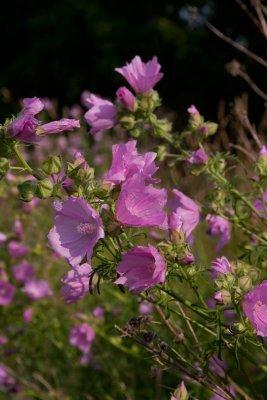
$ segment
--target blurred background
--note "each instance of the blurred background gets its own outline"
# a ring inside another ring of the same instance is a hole
[[[232,77],[225,71],[225,63],[236,57],[241,63],[245,61],[247,69],[253,77],[261,76],[261,84],[267,83],[260,66],[239,54],[236,50],[216,37],[203,26],[204,17],[209,19],[214,25],[237,41],[259,53],[265,48],[264,40],[235,0],[219,0],[215,1],[193,0],[136,1],[132,2],[95,0],[48,0],[44,2],[24,1],[6,2],[0,17],[2,54],[0,66],[0,87],[10,89],[14,100],[28,96],[57,98],[60,105],[69,105],[79,101],[81,92],[86,89],[107,97],[112,97],[121,81],[121,77],[113,71],[115,67],[120,66],[137,54],[147,59],[154,55],[158,57],[165,75],[158,88],[168,107],[176,112],[182,124],[186,108],[193,102],[207,118],[216,120],[218,104],[221,99],[229,101],[246,89],[251,91],[241,79]],[[263,113],[263,102],[251,92],[250,99],[250,110],[254,120]],[[188,13],[187,5],[199,7],[202,16],[192,20]],[[2,104],[0,118],[4,118],[10,106]]]

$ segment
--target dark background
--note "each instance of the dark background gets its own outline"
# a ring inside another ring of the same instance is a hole
[[[113,97],[117,87],[123,83],[122,78],[113,70],[117,66],[121,66],[137,54],[147,59],[156,54],[166,75],[157,87],[164,98],[165,104],[183,116],[187,107],[193,102],[209,118],[216,118],[218,102],[224,97],[228,102],[236,95],[248,88],[244,82],[227,74],[224,65],[234,57],[246,63],[248,71],[260,85],[264,84],[264,69],[239,54],[227,44],[218,39],[197,21],[194,29],[186,21],[186,15],[182,20],[180,16],[186,14],[185,5],[197,5],[213,24],[235,39],[245,41],[250,48],[262,55],[266,47],[263,39],[246,15],[242,13],[235,0],[199,1],[159,1],[145,0],[141,1],[61,0],[31,1],[10,1],[1,7],[0,27],[1,35],[0,87],[6,87],[10,89],[15,100],[27,96],[53,97],[58,98],[61,105],[79,101],[80,94],[85,88],[107,97]],[[252,113],[259,116],[263,110],[263,102],[252,94],[250,98]],[[1,118],[6,106],[2,104]]]

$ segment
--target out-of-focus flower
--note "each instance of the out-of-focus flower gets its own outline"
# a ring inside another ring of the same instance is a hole
[[[140,314],[145,315],[151,314],[153,310],[153,305],[149,302],[145,300],[143,301],[139,304],[139,310]]]
[[[1,334],[0,335],[0,346],[1,346],[5,345],[8,341],[8,339],[5,335]]]
[[[69,340],[71,345],[78,348],[81,351],[85,354],[87,354],[90,352],[91,346],[95,338],[95,333],[93,329],[90,325],[86,323],[81,324],[73,327],[70,332]]]
[[[42,125],[39,125],[37,129],[37,134],[41,135],[44,134],[54,134],[61,133],[67,131],[72,131],[76,129],[80,128],[80,124],[78,120],[72,119],[62,118],[61,120],[55,121],[50,122]]]
[[[30,323],[32,320],[33,315],[33,311],[32,307],[27,307],[23,312],[23,319],[25,323]]]
[[[31,265],[26,261],[22,261],[21,263],[12,267],[12,272],[15,279],[20,282],[24,283],[29,280],[32,279],[35,273],[34,267]]]
[[[149,245],[148,247],[140,246],[134,247],[122,256],[122,261],[118,264],[117,271],[120,277],[116,280],[115,284],[121,284],[129,288],[130,291],[139,293],[165,281],[166,269],[166,265],[164,259],[155,247]]]
[[[92,311],[93,316],[96,318],[101,319],[103,318],[105,314],[105,310],[104,307],[100,306],[96,306],[98,307],[95,307]]]
[[[90,94],[87,100],[88,101],[89,109],[84,115],[85,120],[91,127],[91,134],[95,134],[99,132],[103,132],[110,129],[115,125],[116,121],[117,108],[113,104],[112,102],[103,99],[93,94]]]
[[[136,104],[136,99],[134,95],[125,87],[121,87],[117,90],[116,95],[118,100],[123,106],[131,111],[134,111]]]
[[[0,233],[0,246],[4,245],[7,239],[7,238],[6,234],[5,234],[1,232]]]
[[[28,247],[21,243],[14,240],[13,240],[8,243],[8,252],[10,256],[16,259],[24,257],[28,252]]]
[[[218,242],[216,246],[216,251],[218,251],[228,243],[231,237],[231,225],[229,221],[222,217],[221,216],[208,214],[206,218],[206,222],[208,223],[209,228],[208,233],[212,235],[218,236],[220,237]]]
[[[148,152],[139,156],[136,146],[136,140],[131,140],[125,143],[116,144],[112,146],[112,164],[104,179],[105,182],[112,183],[116,185],[120,184],[130,177],[136,173],[143,177],[146,182],[152,182],[157,180],[151,178],[158,169],[154,162],[157,154],[153,152]]]
[[[215,279],[219,276],[221,275],[225,275],[233,272],[233,269],[229,261],[226,257],[222,256],[222,257],[216,259],[212,262],[211,267],[211,274],[213,279]]]
[[[171,200],[169,200],[168,205],[171,211],[169,218],[169,229],[172,231],[182,231],[186,239],[188,239],[193,231],[199,223],[200,217],[200,212],[199,207],[194,201],[177,189],[173,189],[172,194],[173,195]]]
[[[214,374],[223,378],[225,377],[227,369],[227,365],[226,362],[220,359],[216,356],[212,356],[209,360],[209,368]]]
[[[6,306],[10,304],[13,298],[15,292],[15,288],[13,285],[6,281],[2,281],[1,279],[0,284],[0,306]]]
[[[136,93],[146,93],[150,91],[163,77],[163,73],[160,72],[161,66],[158,62],[157,57],[153,57],[151,60],[146,63],[143,62],[139,56],[135,56],[130,63],[126,63],[126,65],[120,68],[116,68],[115,71],[121,74],[125,78]]]
[[[17,391],[18,387],[18,386],[15,380],[10,374],[7,368],[4,364],[0,364],[0,388],[5,390],[9,392],[13,392]]]
[[[208,160],[208,156],[204,149],[203,148],[199,148],[198,150],[192,152],[190,158],[188,159],[188,163],[193,164],[199,165],[204,164],[206,164]]]
[[[196,109],[195,105],[191,105],[187,110],[190,115],[199,114],[199,112],[197,108]]]
[[[262,199],[256,199],[254,202],[254,207],[261,213],[266,217],[267,217],[267,190],[263,193]]]
[[[71,269],[62,280],[63,284],[61,291],[67,303],[71,303],[76,301],[84,297],[89,291],[89,284],[90,274],[92,270],[91,265],[87,263],[81,264],[83,265],[78,265],[75,269]]]
[[[122,224],[127,226],[142,227],[157,227],[163,229],[168,229],[167,219],[167,215],[164,209],[167,202],[167,194],[165,189],[157,189],[150,185],[145,185],[145,181],[137,173],[124,182],[119,196],[116,203],[116,219]]]
[[[245,315],[250,321],[257,334],[262,337],[267,337],[267,279],[259,285],[255,287],[243,297],[243,310]]]
[[[42,298],[47,297],[52,295],[52,291],[50,287],[48,282],[45,280],[40,280],[32,279],[26,282],[23,290],[31,300],[38,300]]]
[[[21,202],[21,207],[23,212],[27,213],[31,213],[37,206],[40,202],[40,199],[36,197],[32,197],[34,198],[30,201],[28,202]]]
[[[22,223],[20,219],[19,218],[15,218],[12,229],[13,233],[16,235],[19,240],[22,240],[24,235],[24,231]]]
[[[78,265],[86,256],[88,261],[90,261],[94,247],[98,240],[104,237],[104,233],[102,221],[98,213],[89,205],[84,198],[70,197],[64,201],[58,201],[53,204],[56,212],[55,219],[55,225],[50,231],[48,236],[50,244],[54,251],[66,258],[67,258],[71,265]]]

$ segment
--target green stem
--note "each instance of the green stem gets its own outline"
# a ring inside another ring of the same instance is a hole
[[[30,173],[29,174],[33,175],[34,173],[33,169],[30,166],[23,157],[19,150],[18,143],[15,143],[13,147],[14,155],[15,153],[16,157],[26,171]]]

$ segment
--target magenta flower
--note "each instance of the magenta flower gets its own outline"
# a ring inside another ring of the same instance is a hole
[[[190,115],[199,114],[199,112],[197,108],[196,109],[195,105],[191,105],[187,110]]]
[[[199,165],[206,164],[208,160],[208,156],[204,149],[203,148],[199,148],[198,150],[192,152],[190,158],[188,159],[188,163],[193,164]]]
[[[75,119],[71,119],[63,118],[60,120],[51,122],[38,126],[37,130],[37,134],[41,135],[44,134],[54,134],[61,133],[67,131],[72,131],[76,129],[80,128],[80,122]]]
[[[140,314],[145,315],[151,314],[153,310],[153,305],[149,302],[145,300],[143,301],[139,304],[139,310]]]
[[[24,235],[24,230],[21,220],[18,218],[17,217],[14,221],[12,229],[13,233],[16,235],[19,240],[22,240]]]
[[[206,221],[208,224],[209,228],[208,233],[212,235],[213,236],[217,236],[218,235],[220,237],[218,242],[216,246],[216,251],[218,251],[228,243],[231,237],[231,225],[229,221],[222,217],[221,216],[208,214],[206,217]]]
[[[71,345],[77,348],[85,354],[87,354],[90,352],[91,346],[95,338],[95,333],[93,329],[90,325],[86,323],[82,323],[82,324],[75,326],[71,329],[69,340]]]
[[[21,243],[14,240],[13,240],[8,243],[8,252],[11,257],[15,258],[15,259],[24,257],[28,252],[28,247]]]
[[[259,212],[263,214],[264,218],[265,217],[267,216],[267,190],[263,193],[262,199],[256,199],[254,202],[254,206]]]
[[[166,269],[166,265],[164,259],[154,246],[149,245],[148,247],[140,246],[134,247],[122,256],[122,260],[117,267],[117,272],[120,277],[114,282],[117,284],[121,284],[129,288],[129,290],[134,292],[139,293],[165,281]]]
[[[161,66],[158,62],[157,57],[153,57],[151,60],[146,63],[143,62],[139,56],[135,56],[130,63],[120,68],[116,68],[115,71],[121,74],[128,82],[135,91],[137,93],[146,93],[150,91],[163,77],[163,73],[160,72]]]
[[[130,177],[134,174],[137,173],[144,178],[147,182],[153,182],[157,181],[151,177],[158,169],[154,162],[157,154],[153,152],[148,152],[142,155],[139,155],[136,146],[136,140],[131,140],[125,143],[116,144],[112,146],[112,164],[104,179],[105,182],[112,183],[116,185],[120,184]]]
[[[102,306],[99,306],[95,307],[92,311],[92,313],[94,317],[99,319],[103,319],[103,318],[105,314],[105,310]]]
[[[34,267],[31,265],[26,261],[22,261],[21,263],[12,267],[12,272],[15,279],[20,282],[24,283],[29,280],[33,278],[35,273]]]
[[[54,227],[50,231],[48,237],[51,247],[60,255],[68,259],[68,260],[72,266],[78,265],[86,257],[88,261],[90,261],[94,247],[98,240],[104,237],[103,223],[98,213],[89,205],[85,199],[76,197],[70,197],[62,202],[58,201],[54,203],[54,206],[56,211]]]
[[[88,98],[88,104],[90,108],[84,115],[86,121],[91,127],[91,134],[95,134],[99,132],[103,132],[110,129],[114,126],[116,122],[116,118],[117,110],[113,103],[107,100],[105,100],[95,95],[90,94]]]
[[[45,280],[41,280],[31,279],[25,283],[24,290],[23,288],[24,291],[31,300],[38,300],[42,298],[47,297],[52,295],[52,291],[50,287],[48,282]]]
[[[213,279],[215,279],[221,275],[225,275],[233,272],[232,266],[231,265],[229,261],[226,257],[222,256],[223,257],[218,258],[212,262],[211,267],[211,274]]]
[[[13,285],[6,281],[2,281],[1,279],[0,284],[0,306],[6,306],[10,304],[13,298],[15,292],[15,288]]]
[[[168,229],[167,219],[167,215],[164,209],[167,202],[167,194],[165,189],[157,189],[150,185],[146,186],[143,178],[136,174],[124,182],[119,196],[116,203],[116,218],[122,225],[137,227],[157,227],[163,229]]]
[[[259,155],[262,156],[266,156],[267,154],[267,146],[263,145],[260,150]]]
[[[36,97],[32,97],[34,98],[24,98],[22,102],[23,106],[23,112],[27,112],[33,115],[35,115],[39,113],[44,109],[44,105],[43,101]]]
[[[33,315],[33,311],[32,307],[27,307],[23,312],[23,319],[25,323],[30,323],[32,320]]]
[[[63,284],[62,289],[62,293],[67,303],[71,303],[76,301],[84,297],[89,291],[89,284],[90,274],[92,270],[91,265],[87,263],[81,264],[83,265],[78,265],[75,269],[71,269],[67,274],[62,280]]]
[[[255,287],[243,297],[243,310],[245,315],[250,321],[257,334],[262,337],[267,337],[267,279],[259,285]]]
[[[173,195],[172,199],[168,201],[169,208],[170,206],[171,213],[169,217],[169,229],[173,231],[182,231],[186,239],[188,239],[193,231],[199,223],[200,217],[200,213],[199,206],[190,198],[185,195],[177,189],[173,189],[172,193]]]
[[[10,373],[6,366],[4,364],[0,364],[0,389],[10,392],[16,392],[18,389],[18,385],[13,377]]]
[[[119,102],[127,109],[131,111],[134,111],[136,104],[136,99],[134,95],[124,86],[125,87],[121,87],[117,90],[116,95]]]

